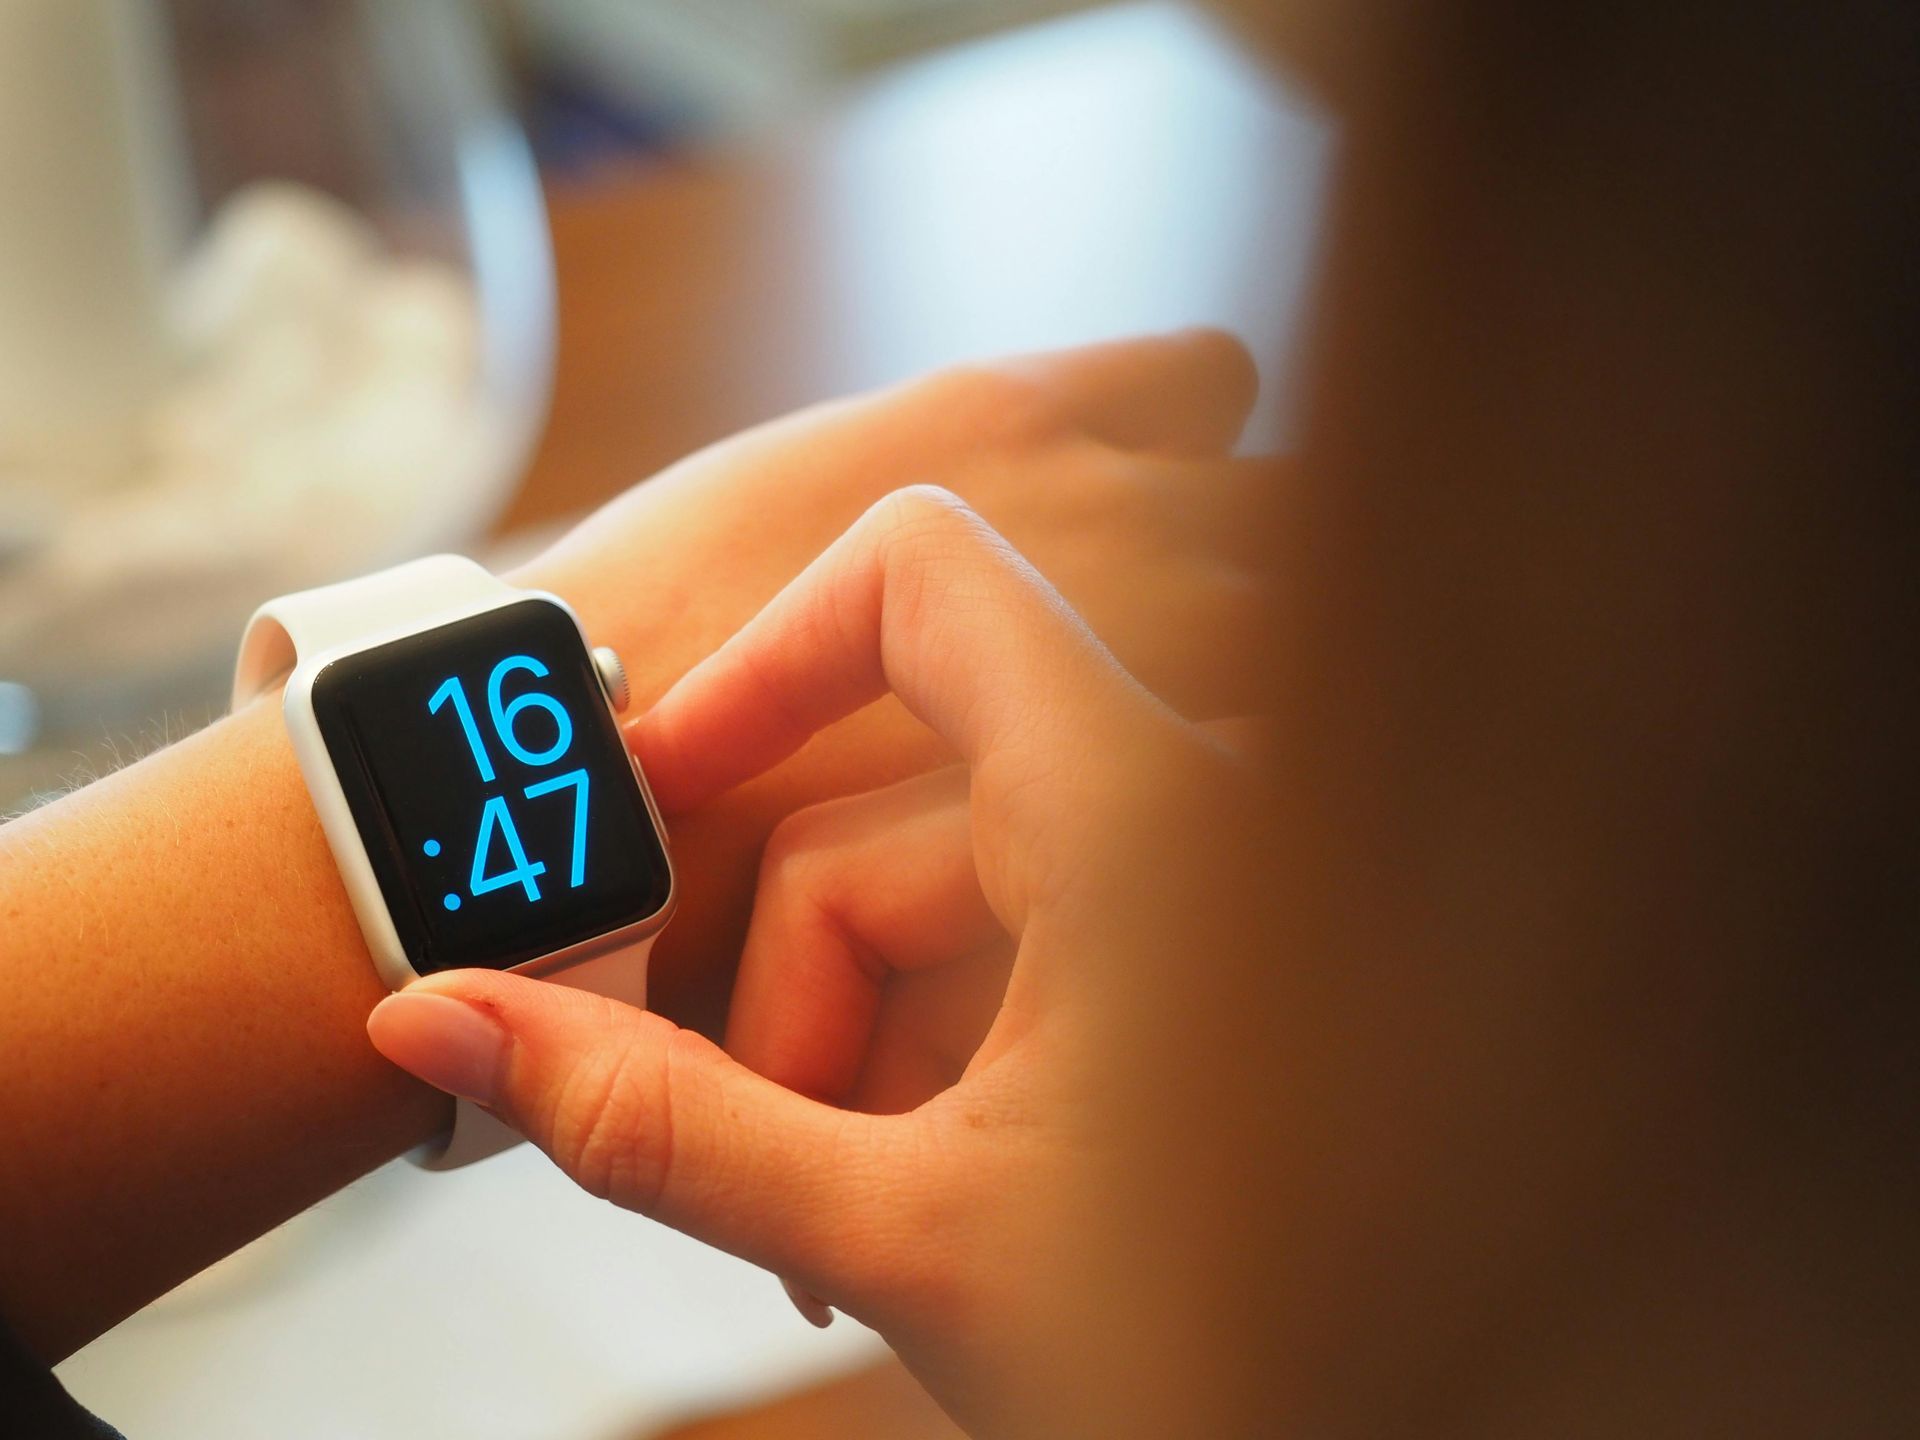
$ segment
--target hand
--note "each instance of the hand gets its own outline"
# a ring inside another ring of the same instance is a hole
[[[43,1356],[60,1357],[215,1259],[445,1126],[445,1099],[380,1062],[360,1028],[379,988],[278,713],[260,704],[0,829],[0,910],[7,953],[36,957],[11,985],[0,1084],[12,1098],[0,1127],[10,1167],[0,1173],[0,1311]],[[724,640],[866,506],[904,478],[944,478],[987,505],[1179,705],[1199,715],[1226,704],[1245,678],[1216,659],[1213,645],[1252,612],[1253,571],[1237,559],[1231,510],[1262,483],[1254,469],[1222,460],[1252,390],[1246,358],[1229,340],[1198,336],[1114,346],[955,374],[797,417],[689,460],[604,511],[518,577],[571,599],[598,641],[620,647],[643,705]],[[951,762],[951,753],[895,705],[874,706],[764,777],[673,823],[683,902],[655,957],[653,992],[669,1015],[719,1021],[768,832],[789,811]]]
[[[1251,709],[1251,677],[1227,658],[1255,618],[1262,577],[1250,556],[1248,516],[1274,479],[1272,466],[1228,458],[1254,394],[1254,371],[1237,341],[1198,331],[967,368],[787,418],[709,449],[626,493],[513,578],[566,595],[597,642],[611,644],[627,659],[637,706],[645,706],[748,619],[869,506],[904,483],[929,482],[957,492],[1037,565],[1132,671],[1183,713],[1201,718]],[[683,873],[680,916],[655,953],[652,991],[658,1007],[682,1019],[719,1015],[732,958],[739,953],[762,843],[782,816],[826,797],[864,791],[953,761],[952,752],[891,702],[834,725],[801,756],[673,826]]]
[[[729,1032],[730,1054],[658,1016],[524,977],[477,971],[443,972],[382,1003],[368,1024],[376,1046],[421,1078],[492,1106],[590,1190],[776,1270],[878,1328],[961,1423],[1000,1433],[1047,1433],[1048,1417],[1087,1416],[1084,1396],[1061,1397],[1058,1346],[1081,1335],[1073,1251],[1115,1142],[1097,1101],[1107,1061],[1090,1017],[1102,989],[1121,982],[1105,942],[1140,893],[1132,856],[1150,776],[1206,804],[1244,786],[1231,755],[1144,690],[1032,568],[952,495],[918,488],[885,499],[635,725],[634,739],[664,807],[690,809],[784,760],[815,734],[889,690],[960,755],[965,766],[796,814],[769,849]],[[891,975],[947,976],[986,1025],[976,1051],[960,1025],[942,1045],[907,1045],[880,1023]],[[1002,988],[991,958],[996,941],[1013,949]],[[842,1106],[862,1099],[905,1114],[869,1114]]]

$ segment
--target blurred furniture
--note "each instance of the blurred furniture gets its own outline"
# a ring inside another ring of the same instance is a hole
[[[224,708],[235,637],[260,598],[478,539],[515,489],[546,408],[552,314],[548,236],[538,180],[502,97],[468,0],[17,0],[0,8],[0,686],[0,814],[203,722]]]
[[[630,112],[652,116],[682,133],[746,133],[788,123],[827,87],[891,61],[1086,5],[1094,0],[799,0],[495,0],[512,31],[539,63]]]
[[[771,149],[605,173],[549,192],[559,292],[559,349],[550,425],[506,524],[532,526],[580,511],[706,443],[803,404],[884,384],[953,362],[1201,322],[1234,328],[1260,353],[1269,380],[1249,443],[1277,444],[1285,429],[1286,364],[1315,236],[1328,141],[1322,121],[1197,8],[1178,4],[1139,4],[1096,10],[978,42],[902,67],[854,93],[833,115]]]

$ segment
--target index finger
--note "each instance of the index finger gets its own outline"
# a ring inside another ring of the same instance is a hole
[[[1051,737],[1067,745],[1110,717],[1116,705],[1158,704],[1130,677],[1048,582],[958,498],[931,486],[897,491],[876,504],[725,645],[682,678],[655,707],[631,726],[628,737],[663,808],[687,810],[774,766],[826,726],[890,691],[975,767],[992,754]]]

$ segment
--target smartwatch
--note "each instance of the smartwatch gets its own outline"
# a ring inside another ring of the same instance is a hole
[[[468,966],[522,972],[643,1006],[648,951],[672,913],[676,891],[663,825],[642,772],[624,745],[615,715],[628,701],[625,673],[612,650],[592,648],[571,608],[554,595],[511,586],[469,559],[441,554],[351,581],[283,596],[256,611],[242,641],[232,694],[235,709],[285,680],[282,709],[298,763],[378,972],[390,989],[437,971]],[[483,1109],[460,1100],[452,1132],[412,1156],[429,1169],[453,1168],[507,1148],[521,1138]]]

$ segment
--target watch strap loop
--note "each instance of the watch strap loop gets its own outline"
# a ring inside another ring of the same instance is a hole
[[[477,602],[508,594],[513,588],[470,559],[449,553],[425,557],[352,580],[283,595],[264,604],[252,615],[242,641],[233,683],[232,708],[238,709],[285,677],[302,658],[309,658],[340,645],[364,643],[369,635],[397,626],[420,628],[437,613],[469,609]]]

